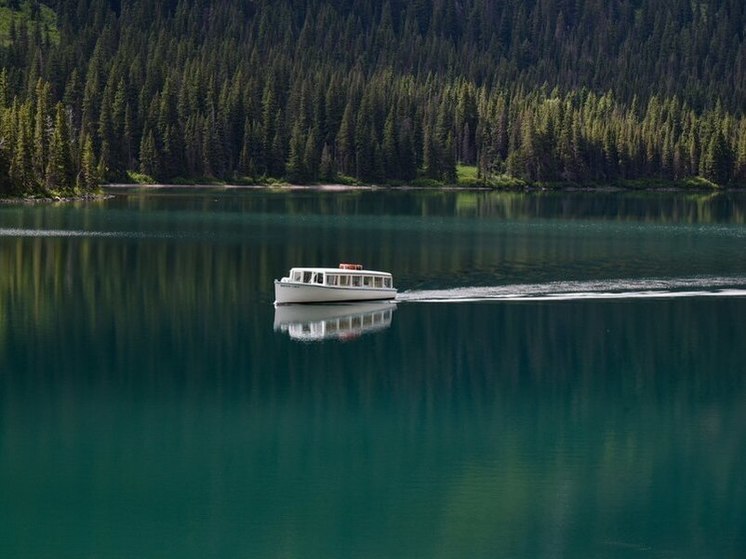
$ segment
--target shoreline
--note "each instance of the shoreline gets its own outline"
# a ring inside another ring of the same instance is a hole
[[[646,187],[628,186],[618,184],[587,186],[573,184],[564,186],[555,184],[549,185],[526,185],[511,187],[497,187],[473,185],[422,186],[410,185],[350,185],[331,183],[303,185],[299,184],[210,184],[206,183],[180,184],[155,183],[149,184],[117,183],[101,184],[102,191],[131,190],[188,190],[192,189],[238,191],[263,190],[325,192],[382,191],[410,191],[487,192],[559,193],[568,192],[680,192],[705,193],[746,192],[743,187],[727,187],[689,186],[672,184]]]
[[[4,198],[0,197],[0,204],[4,204],[8,205],[15,204],[23,204],[27,205],[65,203],[87,201],[98,201],[113,198],[115,194],[108,194],[103,192],[99,194],[87,194],[83,196],[46,197],[18,197]]]
[[[735,186],[714,188],[703,185],[682,185],[670,184],[645,187],[618,184],[587,186],[573,184],[563,185],[556,184],[548,185],[525,185],[509,187],[497,187],[470,185],[427,186],[405,185],[348,185],[336,183],[313,184],[307,185],[282,183],[269,185],[265,184],[211,184],[207,183],[179,184],[155,183],[149,184],[127,183],[110,183],[100,185],[100,193],[77,196],[43,197],[24,197],[0,198],[0,205],[23,204],[27,205],[64,203],[107,200],[124,191],[215,191],[259,191],[341,193],[350,192],[395,191],[408,192],[412,191],[431,192],[492,192],[533,194],[560,193],[668,193],[721,194],[746,192],[745,188]]]

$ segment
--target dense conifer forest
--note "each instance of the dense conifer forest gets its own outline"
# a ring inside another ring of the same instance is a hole
[[[580,183],[644,179],[675,181],[700,176],[718,185],[746,184],[746,2],[737,0],[50,0],[45,4],[30,0],[0,0],[0,196],[92,192],[101,181],[125,181],[140,177],[159,181],[208,180],[243,182],[279,179],[298,183],[324,181],[455,183],[458,165],[476,167],[479,182],[498,185],[508,176],[523,180]]]

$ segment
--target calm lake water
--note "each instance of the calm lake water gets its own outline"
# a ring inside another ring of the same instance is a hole
[[[119,189],[107,201],[0,208],[0,557],[651,557],[746,557],[746,196],[738,194],[628,193],[517,194],[469,192],[277,192],[257,190],[150,191]],[[333,265],[347,260],[392,272],[401,294],[397,305],[274,311],[272,283],[294,265]]]

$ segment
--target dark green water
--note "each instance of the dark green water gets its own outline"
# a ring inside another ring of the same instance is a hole
[[[746,547],[746,199],[743,195],[627,194],[522,194],[391,192],[322,193],[120,191],[109,201],[56,205],[0,207],[0,557],[745,557]],[[330,331],[324,319],[290,321],[293,329],[275,329],[272,282],[293,265],[333,265],[351,260],[393,272],[403,299],[378,327],[312,342],[297,341],[291,334]]]

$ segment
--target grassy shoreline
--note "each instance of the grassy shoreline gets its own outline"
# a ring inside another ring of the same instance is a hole
[[[676,181],[655,178],[643,179],[616,180],[605,182],[530,181],[508,175],[498,175],[488,178],[479,177],[475,166],[457,165],[457,181],[454,185],[422,176],[408,182],[364,183],[352,177],[341,175],[329,182],[293,183],[270,177],[239,177],[233,182],[222,181],[211,178],[201,177],[190,179],[179,177],[168,183],[161,183],[148,176],[133,172],[127,174],[131,182],[109,184],[104,186],[116,186],[199,187],[227,187],[231,188],[250,187],[294,189],[323,189],[327,188],[346,189],[464,189],[519,191],[598,191],[617,190],[640,191],[671,190],[704,191],[738,190],[746,185],[734,185],[724,186],[718,185],[702,177],[691,177]]]
[[[519,191],[551,191],[562,192],[585,191],[678,191],[716,192],[745,190],[742,185],[734,185],[720,186],[699,177],[678,181],[670,181],[657,179],[645,180],[620,180],[608,182],[590,182],[586,183],[564,182],[530,182],[511,177],[502,177],[493,181],[473,181],[450,184],[428,179],[417,179],[408,183],[370,183],[339,181],[304,183],[293,183],[277,180],[239,180],[231,182],[209,180],[179,181],[166,183],[154,181],[113,183],[103,184],[101,188],[190,188],[239,189],[243,188],[331,190],[369,190],[373,189],[398,190],[438,189],[443,190],[481,190],[514,192]]]
[[[103,199],[112,196],[108,191],[119,189],[186,189],[193,188],[221,190],[262,189],[333,191],[376,190],[418,190],[473,191],[534,192],[688,192],[710,193],[745,191],[744,185],[731,185],[721,186],[701,177],[693,177],[678,181],[651,179],[618,180],[607,182],[531,182],[504,174],[487,180],[477,177],[476,168],[459,166],[456,184],[449,184],[431,179],[419,178],[407,183],[364,183],[348,177],[339,177],[337,181],[296,184],[272,178],[253,179],[244,177],[232,182],[203,178],[191,180],[181,178],[169,183],[159,182],[147,176],[131,173],[127,182],[101,184],[98,192],[81,195],[34,195],[0,198],[0,203],[52,203]]]

